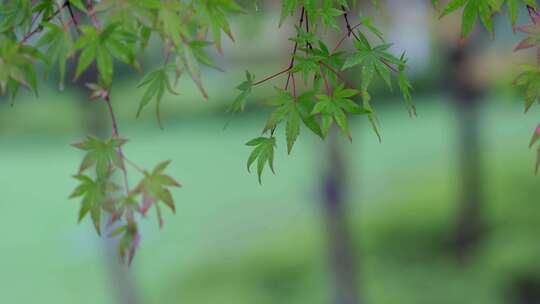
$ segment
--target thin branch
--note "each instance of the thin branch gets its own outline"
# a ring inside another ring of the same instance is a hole
[[[78,26],[78,23],[76,19],[75,20],[75,16],[72,8],[69,2],[70,1],[66,1],[68,10],[71,17],[71,18],[76,26]]]
[[[384,64],[390,69],[394,72],[396,73],[400,73],[399,72],[397,68],[393,66],[388,62],[384,59],[381,59],[381,62]]]
[[[68,10],[71,18],[70,23],[73,22],[74,25],[76,30],[79,35],[81,34],[81,32],[79,28],[79,24],[77,18],[69,1],[66,1]]]
[[[73,24],[78,25],[78,19],[74,13],[69,2],[70,1],[65,1],[64,4],[51,15],[44,20],[45,22],[49,22],[50,21],[56,17],[61,13],[63,8],[68,7],[70,13],[71,19],[66,25],[62,22],[64,27],[67,27],[72,25]],[[32,37],[43,30],[43,26],[41,24],[29,32],[24,35],[19,43],[19,45],[21,45],[25,43]],[[40,13],[36,15],[36,16],[32,22],[32,25],[36,22]],[[77,31],[79,31],[78,26]]]
[[[64,29],[67,29],[69,25],[64,22],[64,8],[67,6],[68,0],[66,0],[63,5],[59,6],[61,5],[57,4],[58,6],[59,14],[57,15],[58,17],[58,19]]]
[[[93,5],[93,0],[87,0],[87,5],[88,14],[95,28],[99,30],[101,29],[101,24],[98,18],[97,18],[95,9]]]
[[[120,138],[119,134],[119,130],[115,113],[113,109],[112,104],[110,100],[110,95],[107,93],[103,98],[107,106],[108,111],[111,119],[112,131],[112,136],[115,138]],[[125,165],[124,159],[125,159],[123,151],[121,147],[120,146],[117,150],[117,151],[122,161],[121,168],[122,174],[123,172],[124,184],[126,193],[129,193],[129,188],[127,172]]]
[[[42,30],[44,28],[40,25],[33,30],[24,35],[20,42],[19,41],[19,45],[21,45],[27,42],[28,38],[29,39],[36,34]]]
[[[310,33],[309,18],[307,10],[305,13],[306,27],[306,32],[309,33]],[[306,48],[310,49],[311,51],[313,48],[310,42],[308,41],[306,41]]]
[[[43,12],[44,11],[39,11],[38,13],[33,16],[31,23],[30,28],[34,27],[35,24]]]
[[[332,51],[332,53],[335,53],[341,46],[346,39],[350,36],[347,32],[338,42]],[[357,24],[350,29],[353,30],[353,31],[363,25],[364,24],[361,23]]]
[[[167,40],[165,43],[165,54],[164,64],[167,65],[169,63],[171,55],[171,45],[169,41]]]
[[[298,48],[298,41],[295,41],[290,63],[289,67],[291,70],[294,66],[295,60],[295,58]],[[305,9],[303,6],[302,9],[299,23],[299,27],[301,28],[303,24],[305,13]],[[285,90],[289,89],[288,88],[291,77],[291,73],[289,73],[287,79],[285,86]]]
[[[289,67],[272,75],[265,78],[253,84],[253,86],[256,86],[268,81],[281,75],[290,71],[292,68],[290,65]]]
[[[352,28],[348,18],[348,14],[347,10],[345,6],[341,6],[341,7],[344,12],[344,14],[343,14],[346,24],[346,25],[348,32],[348,37],[350,37],[351,33],[355,38],[357,40],[359,40],[359,38],[353,30],[353,28]]]
[[[282,70],[263,79],[254,83],[253,86],[257,86],[268,81],[273,79],[283,74],[290,72],[294,66],[295,58],[296,53],[298,48],[298,42],[295,42],[294,48],[292,53],[291,60],[288,67]],[[302,26],[304,18],[305,9],[303,7],[302,10],[299,24]],[[289,73],[285,89],[287,89],[291,77],[291,73]]]
[[[43,27],[40,25],[38,25],[35,29],[25,34],[19,43],[19,45],[21,45],[27,42],[27,40],[39,32],[42,31]],[[60,9],[57,9],[54,13],[45,20],[47,22],[51,20],[58,15],[61,11]],[[41,13],[42,12],[38,13],[32,22],[32,24],[33,26],[36,21]],[[64,6],[65,6],[67,2],[67,0],[65,4],[64,2]]]
[[[147,172],[135,163],[129,159],[124,155],[121,155],[121,156],[125,161],[126,163],[130,165],[136,170],[142,174],[144,174]]]
[[[325,86],[327,93],[328,96],[331,96],[332,94],[331,88],[328,81],[326,74],[322,71],[322,67],[321,70],[321,74],[323,78]]]
[[[112,128],[113,137],[119,137],[119,130],[115,113],[112,107],[112,106],[109,95],[108,94],[104,96],[104,100],[107,105],[110,117],[111,118]]]

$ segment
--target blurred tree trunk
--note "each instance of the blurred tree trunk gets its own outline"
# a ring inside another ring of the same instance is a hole
[[[87,83],[95,83],[98,77],[98,73],[94,64],[77,80],[76,85],[81,101],[82,123],[87,134],[92,134],[102,138],[110,136],[110,119],[106,110],[105,105],[101,99],[93,101],[88,99],[89,89],[85,87]],[[129,270],[119,262],[117,251],[118,245],[114,239],[108,238],[103,240],[106,257],[107,267],[109,271],[109,276],[111,291],[114,294],[115,302],[119,304],[137,304],[142,303],[140,299],[139,294]],[[104,222],[108,221],[107,217]]]
[[[337,132],[333,132],[330,137],[328,143],[327,170],[323,186],[323,213],[328,231],[329,253],[332,273],[334,277],[335,299],[336,304],[359,304],[358,282],[350,231],[348,226],[347,215],[345,171],[344,160],[341,149]]]
[[[482,230],[482,207],[483,203],[482,194],[482,182],[480,142],[480,101],[483,89],[480,81],[475,79],[474,62],[471,45],[459,45],[451,50],[448,62],[450,78],[448,80],[453,97],[459,125],[458,139],[460,191],[459,205],[455,226],[452,237],[453,249],[458,258],[464,259],[471,254],[481,238]]]

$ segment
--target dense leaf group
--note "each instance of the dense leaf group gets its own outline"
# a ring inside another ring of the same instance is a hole
[[[235,0],[24,0],[2,0],[0,4],[0,95],[9,95],[13,101],[22,87],[37,93],[41,70],[45,76],[55,68],[59,76],[59,88],[63,88],[68,76],[76,80],[95,66],[92,82],[84,84],[90,89],[89,98],[101,100],[110,114],[112,135],[106,140],[91,136],[74,146],[86,153],[75,177],[78,184],[70,197],[80,199],[79,222],[89,215],[99,235],[105,228],[110,236],[119,238],[119,255],[131,262],[140,240],[138,222],[151,208],[156,210],[160,227],[163,223],[161,207],[165,206],[175,212],[175,206],[171,189],[180,185],[165,172],[170,162],[162,162],[149,172],[127,158],[123,150],[127,141],[121,137],[112,102],[114,95],[111,90],[118,64],[127,65],[142,74],[139,84],[141,95],[137,116],[153,102],[160,127],[160,108],[164,93],[177,94],[175,85],[184,74],[193,81],[204,98],[208,98],[201,76],[200,65],[215,67],[207,51],[212,47],[222,54],[222,35],[235,39],[226,14],[245,12]],[[260,135],[246,144],[252,149],[247,162],[248,171],[255,163],[259,182],[266,167],[274,171],[274,158],[278,146],[277,131],[282,126],[288,154],[292,151],[303,129],[325,140],[334,124],[347,137],[352,140],[350,118],[357,115],[366,116],[380,140],[380,133],[370,91],[374,81],[380,81],[392,89],[395,82],[403,95],[411,115],[417,112],[411,101],[411,85],[406,76],[407,61],[404,52],[399,56],[391,53],[391,47],[373,21],[359,13],[357,1],[337,0],[283,0],[279,27],[290,17],[295,17],[295,34],[290,39],[294,46],[287,68],[259,80],[250,72],[246,72],[246,80],[236,88],[241,92],[228,109],[231,113],[243,111],[251,93],[259,86],[279,77],[283,77],[283,84],[266,104],[271,108],[270,115]],[[516,50],[535,48],[540,55],[540,19],[535,0],[450,0],[445,2],[441,17],[462,9],[462,38],[468,37],[478,20],[493,34],[493,15],[506,8],[513,28],[528,35],[518,45]],[[516,80],[517,84],[525,87],[526,110],[540,99],[540,58],[538,64],[524,67],[524,71]],[[139,62],[151,39],[160,43],[164,60],[157,68],[148,69]],[[515,26],[520,6],[528,9],[532,24]],[[130,171],[137,171],[142,177],[134,187],[129,187],[128,178]],[[77,64],[73,76],[66,73],[69,59]],[[531,147],[540,140],[540,126],[531,140]],[[330,49],[329,33],[338,36],[337,43]],[[355,74],[354,83],[344,73]],[[437,8],[442,1],[431,0]],[[347,42],[352,48],[345,48]]]
[[[397,79],[398,86],[405,98],[412,114],[415,114],[415,108],[410,102],[410,92],[411,86],[405,74],[406,64],[405,54],[398,58],[389,51],[391,44],[385,42],[383,35],[367,17],[358,16],[357,24],[351,24],[349,2],[344,0],[325,0],[321,1],[303,0],[283,0],[280,26],[290,16],[298,16],[299,20],[295,27],[296,35],[290,38],[294,45],[289,67],[273,75],[258,81],[248,71],[247,79],[237,88],[242,91],[230,108],[232,112],[243,110],[248,95],[255,87],[281,76],[286,78],[284,88],[276,88],[276,97],[265,103],[273,109],[262,133],[267,137],[258,137],[247,144],[255,147],[248,161],[248,168],[260,154],[258,169],[259,182],[266,160],[273,172],[272,161],[274,157],[266,154],[274,153],[276,144],[275,131],[280,125],[284,125],[287,152],[290,153],[301,132],[301,125],[323,139],[327,137],[334,123],[352,141],[352,133],[349,126],[350,115],[366,115],[380,139],[379,129],[376,116],[371,104],[370,86],[376,75],[392,89],[392,78]],[[341,38],[333,48],[329,48],[324,38],[328,29],[332,29]],[[343,72],[348,70],[356,72],[361,80],[357,85],[348,81]],[[354,48],[354,52],[345,52],[343,47],[346,40],[350,40]]]
[[[164,58],[162,66],[142,76],[139,86],[144,89],[137,112],[138,117],[146,106],[154,100],[158,120],[160,124],[160,103],[165,92],[176,94],[173,85],[185,74],[194,81],[203,96],[208,97],[200,76],[200,65],[214,66],[207,52],[210,47],[214,47],[221,52],[222,32],[232,39],[233,35],[225,14],[243,12],[241,8],[234,0],[196,0],[188,1],[166,0],[101,0],[46,0],[42,1],[20,0],[0,1],[0,95],[8,94],[13,100],[22,86],[38,93],[39,71],[43,70],[45,75],[54,68],[58,69],[60,88],[64,88],[68,60],[75,60],[76,68],[71,77],[76,80],[94,66],[97,73],[93,82],[84,84],[90,89],[89,99],[100,99],[107,108],[111,118],[112,136],[104,140],[92,136],[74,146],[86,152],[75,178],[79,183],[70,197],[81,199],[79,221],[90,215],[98,234],[102,232],[105,219],[112,236],[119,237],[119,252],[121,257],[131,261],[140,238],[137,223],[140,216],[144,217],[150,208],[155,208],[161,227],[163,223],[160,206],[161,202],[174,211],[175,207],[170,187],[178,187],[179,183],[163,172],[170,162],[163,162],[152,171],[146,171],[128,159],[122,151],[126,140],[121,138],[113,106],[111,88],[115,78],[116,65],[124,64],[143,74],[146,69],[140,63],[140,57],[153,37],[161,42]],[[143,176],[133,189],[128,185],[128,169],[137,171]],[[124,180],[121,186],[115,181],[120,178]]]

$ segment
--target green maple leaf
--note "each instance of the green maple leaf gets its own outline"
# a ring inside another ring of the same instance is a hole
[[[13,40],[4,37],[0,39],[0,95],[8,93],[13,101],[21,85],[33,91],[37,94],[37,78],[34,66],[36,60],[40,60],[45,61],[45,57],[35,48],[30,46],[20,45]]]
[[[205,99],[208,99],[208,95],[202,81],[198,58],[204,56],[201,48],[192,42],[182,39],[182,43],[181,46],[177,46],[175,49],[178,54],[177,61],[177,69],[181,70],[184,69],[189,73],[191,78]]]
[[[275,137],[271,136],[272,137],[259,137],[252,140],[246,143],[246,145],[254,148],[249,157],[247,163],[247,168],[249,172],[253,163],[257,160],[257,171],[259,183],[262,183],[262,174],[265,166],[268,165],[272,172],[275,172],[273,167],[274,155],[276,144]]]
[[[15,0],[11,1],[4,1],[0,6],[0,33],[9,32],[14,32],[16,28],[21,28],[26,32],[30,30],[32,17],[32,4],[30,1],[22,0]]]
[[[139,117],[143,109],[154,99],[156,103],[156,115],[159,126],[162,127],[160,111],[161,102],[164,94],[166,91],[172,94],[177,94],[174,90],[170,81],[169,76],[175,69],[174,65],[170,64],[164,67],[147,74],[140,82],[137,87],[147,87],[140,101],[139,106],[137,113],[137,117]]]
[[[149,208],[153,206],[156,208],[159,224],[161,228],[163,225],[163,220],[159,203],[162,202],[174,212],[175,212],[175,206],[173,198],[169,188],[174,187],[180,187],[179,183],[174,180],[173,178],[163,173],[170,163],[170,161],[166,161],[157,165],[152,172],[144,172],[144,179],[138,184],[134,190],[134,193],[143,195],[143,204],[141,208],[141,213],[146,214]]]
[[[137,36],[122,29],[121,23],[116,22],[114,23],[108,23],[101,31],[92,26],[80,26],[81,35],[75,44],[75,49],[82,49],[79,58],[75,78],[77,78],[89,67],[92,62],[96,61],[101,81],[105,86],[110,86],[113,78],[113,59],[116,59],[127,64],[133,65],[136,69],[140,67],[135,60],[134,50],[131,46],[136,42]]]
[[[232,104],[228,107],[227,112],[235,113],[243,111],[245,107],[247,98],[251,92],[254,82],[254,76],[248,71],[246,71],[246,80],[236,87],[241,92],[236,98]]]
[[[537,47],[540,43],[540,23],[533,23],[529,25],[520,25],[516,27],[517,31],[524,33],[528,36],[521,40],[515,48],[514,51],[517,51],[534,47]]]
[[[301,122],[314,133],[319,136],[323,136],[319,125],[315,118],[311,113],[313,109],[314,104],[313,102],[314,96],[313,92],[309,91],[297,97],[295,97],[285,90],[277,89],[276,88],[278,95],[267,104],[277,107],[271,114],[263,131],[264,132],[275,129],[278,124],[284,121],[286,123],[285,132],[287,143],[287,148],[289,155],[300,133]]]
[[[80,182],[80,183],[70,196],[70,198],[75,198],[82,197],[78,220],[79,222],[83,220],[89,212],[97,234],[101,235],[101,218],[102,208],[106,200],[107,189],[114,189],[114,186],[107,181],[100,180],[95,181],[87,175],[79,174],[73,177]]]
[[[289,16],[295,13],[299,4],[300,0],[283,0],[282,2],[282,6],[280,19],[279,24],[280,27],[287,18]]]
[[[359,91],[352,89],[345,89],[342,84],[334,89],[332,96],[324,95],[316,95],[317,99],[319,100],[313,109],[312,114],[320,114],[322,121],[322,133],[325,138],[327,136],[331,126],[335,122],[345,135],[352,141],[352,138],[348,122],[347,114],[362,115],[366,115],[371,113],[371,111],[365,109],[354,102],[351,98],[359,94]]]
[[[400,67],[405,65],[404,58],[400,59],[388,52],[388,50],[391,46],[391,44],[383,44],[373,47],[371,45],[365,36],[359,34],[359,40],[355,42],[356,51],[346,59],[342,67],[342,70],[346,70],[357,66],[361,66],[362,78],[362,91],[367,91],[368,88],[376,73],[382,78],[391,90],[392,87],[391,78],[392,70],[391,65]]]
[[[368,89],[376,74],[385,82],[390,89],[392,89],[392,74],[397,74],[397,79],[398,85],[409,107],[410,113],[414,113],[415,109],[410,100],[410,92],[411,86],[404,72],[406,67],[406,59],[404,54],[399,58],[396,57],[387,50],[392,46],[385,43],[373,47],[365,36],[359,32],[358,39],[355,43],[356,51],[346,59],[341,69],[344,70],[359,66],[361,73],[361,92],[364,109],[369,112],[368,117],[373,129],[380,141],[381,139],[378,122],[370,103],[371,99]]]
[[[320,18],[320,21],[323,26],[329,28],[333,28],[339,31],[340,30],[340,26],[337,21],[336,17],[341,17],[345,13],[340,9],[335,8],[335,4],[334,1],[324,1],[319,9],[311,9],[315,11],[314,18]],[[311,11],[309,16],[314,16]]]
[[[536,0],[506,0],[507,4],[508,12],[509,17],[513,26],[516,24],[520,6],[530,6],[534,8],[537,8]]]
[[[536,66],[530,65],[524,65],[523,67],[524,71],[516,78],[514,82],[516,85],[525,87],[525,111],[526,113],[535,102],[540,102],[540,72]]]
[[[203,13],[204,19],[208,24],[211,32],[213,36],[213,40],[219,52],[222,52],[222,47],[221,36],[223,31],[232,40],[234,41],[234,37],[230,25],[225,16],[226,13],[243,13],[244,11],[241,6],[237,4],[234,0],[204,0],[199,2]]]
[[[480,19],[488,31],[492,34],[494,32],[492,19],[492,15],[499,10],[502,3],[500,0],[452,0],[446,6],[441,15],[443,17],[463,7],[462,22],[462,29],[461,36],[464,38],[468,36],[472,30],[478,18]]]
[[[403,63],[403,64],[399,66],[398,74],[397,79],[398,77],[398,85],[408,108],[410,116],[416,116],[417,114],[416,107],[413,103],[411,94],[412,86],[407,77],[405,73],[406,66],[406,62],[405,53],[403,53],[400,59]]]
[[[96,166],[96,176],[101,179],[107,177],[111,170],[113,165],[122,169],[123,163],[117,151],[121,146],[127,142],[125,139],[113,137],[105,141],[93,136],[89,136],[85,141],[72,145],[75,147],[86,152],[79,169],[79,174],[83,173],[92,166]]]
[[[70,31],[62,27],[52,23],[47,22],[42,25],[47,31],[38,42],[36,46],[39,47],[47,45],[47,50],[45,54],[47,59],[47,68],[49,71],[56,62],[58,65],[60,78],[59,83],[60,90],[64,85],[66,66],[67,59],[73,56],[75,50],[74,45]]]

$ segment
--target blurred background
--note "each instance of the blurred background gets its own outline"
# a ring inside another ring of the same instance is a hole
[[[260,79],[287,65],[292,45],[287,39],[293,32],[292,21],[278,29],[280,1],[262,1],[257,9],[249,6],[250,14],[231,16],[237,43],[226,42],[224,55],[211,54],[224,72],[205,68],[203,78],[211,99],[206,103],[188,78],[179,83],[180,96],[166,96],[162,104],[165,130],[159,130],[151,109],[135,120],[135,114],[143,89],[134,89],[141,76],[128,69],[119,70],[111,99],[118,114],[121,134],[131,140],[124,149],[129,158],[148,168],[162,160],[173,159],[170,172],[184,187],[174,192],[178,214],[165,213],[165,228],[160,231],[153,215],[142,224],[143,239],[133,265],[128,269],[118,263],[114,245],[98,237],[88,219],[77,225],[78,201],[66,199],[76,183],[72,178],[83,154],[69,146],[90,133],[108,137],[110,130],[105,104],[86,100],[88,92],[77,84],[67,85],[65,92],[58,92],[55,76],[40,88],[40,97],[21,94],[12,108],[8,99],[0,99],[0,192],[0,303],[223,303],[334,303],[338,304],[505,303],[540,303],[540,189],[534,173],[535,152],[526,148],[540,113],[538,107],[523,115],[523,94],[510,85],[520,63],[535,61],[533,52],[511,52],[520,37],[512,32],[506,15],[496,17],[496,35],[493,39],[479,26],[468,41],[459,42],[460,15],[438,20],[438,13],[424,0],[388,0],[377,10],[369,5],[362,9],[384,30],[396,54],[407,51],[418,117],[410,118],[399,94],[379,85],[372,94],[383,130],[380,144],[364,116],[352,119],[353,143],[339,137],[324,143],[305,131],[290,157],[280,141],[276,163],[277,175],[265,174],[262,187],[244,168],[250,150],[243,144],[260,133],[269,112],[260,104],[273,93],[272,85],[281,85],[281,80],[255,90],[245,113],[232,116],[224,112],[238,92],[233,88],[243,80],[246,68]],[[156,43],[143,60],[145,67],[155,66],[162,56]],[[358,75],[351,73],[346,76],[358,84]],[[520,20],[528,22],[525,11]]]

